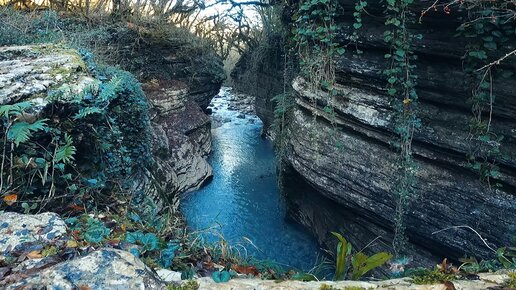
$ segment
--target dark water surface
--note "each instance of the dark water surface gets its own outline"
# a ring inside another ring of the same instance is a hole
[[[263,124],[256,116],[247,114],[243,119],[241,113],[228,109],[232,95],[230,88],[223,88],[217,97],[213,99],[211,106],[214,107],[212,118],[213,151],[209,161],[213,168],[214,176],[213,180],[200,190],[189,194],[182,202],[182,210],[190,227],[194,230],[202,230],[214,226],[231,245],[241,244],[256,258],[273,260],[281,264],[304,270],[310,269],[315,263],[320,250],[314,238],[298,225],[286,219],[286,209],[285,202],[278,191],[277,184],[275,157],[271,142],[259,136]],[[206,233],[203,237],[211,242],[220,240],[215,235]],[[250,239],[256,248],[246,242],[245,238]]]

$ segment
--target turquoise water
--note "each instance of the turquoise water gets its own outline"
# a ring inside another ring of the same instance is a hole
[[[203,230],[212,227],[228,241],[230,245],[244,245],[249,255],[259,259],[273,260],[282,265],[304,270],[309,270],[316,262],[320,250],[314,238],[298,225],[286,218],[286,205],[277,187],[276,167],[273,147],[270,141],[260,136],[262,122],[255,115],[246,115],[243,119],[241,113],[228,109],[232,92],[227,88],[222,88],[221,92],[212,102],[213,111],[212,118],[213,150],[209,160],[213,168],[214,176],[212,181],[201,189],[188,195],[182,202],[182,211],[190,228],[194,230]],[[203,236],[210,242],[218,241],[219,237],[206,231]]]

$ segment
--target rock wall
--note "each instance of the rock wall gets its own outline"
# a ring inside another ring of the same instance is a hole
[[[261,45],[251,50],[242,55],[231,73],[231,77],[234,82],[234,87],[239,91],[255,96],[255,108],[257,116],[264,122],[264,133],[267,133],[274,121],[274,111],[275,105],[272,99],[275,96],[284,92],[284,75],[285,61],[283,52],[284,38],[280,35],[271,35],[265,39]]]
[[[133,73],[142,82],[144,90],[152,106],[151,115],[154,131],[154,153],[161,161],[158,170],[162,180],[171,180],[158,186],[161,196],[175,196],[197,189],[212,176],[212,169],[205,159],[211,151],[211,121],[205,112],[211,100],[219,91],[222,83],[225,78],[222,61],[207,44],[191,35],[171,29],[161,34],[145,27],[134,27],[129,29],[125,27],[120,29],[102,45],[117,53],[106,54],[115,56],[107,60]],[[141,38],[142,42],[134,46],[134,39]],[[178,200],[173,199],[177,207]],[[145,184],[148,178],[144,178]]]
[[[155,155],[163,159],[173,170],[175,174],[174,183],[174,191],[180,193],[186,192],[197,189],[212,175],[212,169],[205,159],[211,151],[211,120],[202,110],[198,103],[194,101],[187,85],[180,82],[164,81],[156,84],[144,86],[147,96],[153,105],[153,116],[151,116],[155,132],[159,135],[160,143],[156,142]],[[207,101],[212,97],[206,97]]]
[[[151,123],[143,126],[151,132],[153,159],[150,166],[141,166],[133,175],[130,192],[143,192],[153,197],[158,204],[171,203],[177,208],[180,194],[197,189],[212,176],[212,169],[205,159],[211,151],[211,126],[210,119],[203,111],[213,96],[217,94],[221,84],[217,79],[205,77],[186,84],[180,76],[177,80],[147,80],[142,77],[146,94],[151,106]],[[87,85],[97,81],[94,75],[86,69],[87,65],[76,51],[51,45],[33,46],[5,47],[0,48],[0,61],[2,65],[0,72],[0,94],[1,104],[12,104],[19,101],[30,101],[38,105],[39,110],[50,110],[46,95],[57,88],[68,87],[76,94],[80,94]],[[207,82],[205,87],[200,80]]]
[[[295,105],[290,123],[289,144],[286,159],[286,190],[291,208],[290,213],[297,221],[306,226],[317,236],[320,242],[334,248],[335,240],[328,232],[337,230],[350,239],[357,249],[379,237],[369,250],[390,250],[394,225],[394,199],[392,195],[396,171],[394,166],[397,155],[391,144],[397,138],[392,126],[394,112],[386,92],[386,80],[383,71],[389,65],[383,56],[390,51],[383,39],[385,28],[382,14],[385,8],[377,1],[368,1],[367,13],[363,15],[363,27],[360,31],[358,48],[364,53],[354,54],[350,45],[346,54],[336,59],[336,76],[338,96],[332,99],[336,115],[334,122],[323,110],[329,98],[325,92],[309,90],[303,78],[298,77],[293,82]],[[479,175],[469,168],[467,161],[469,142],[469,122],[471,115],[470,92],[462,66],[466,40],[455,36],[462,12],[452,15],[432,11],[419,23],[410,27],[411,33],[424,35],[421,40],[415,40],[414,49],[417,55],[418,90],[422,127],[414,136],[413,149],[419,169],[417,176],[417,190],[419,195],[407,214],[407,232],[411,245],[408,252],[414,256],[416,264],[429,264],[445,257],[456,259],[466,254],[487,258],[494,255],[471,230],[464,228],[452,229],[437,233],[437,231],[454,226],[468,226],[476,230],[494,247],[510,245],[516,229],[516,100],[513,96],[516,78],[494,80],[495,101],[490,131],[504,137],[501,148],[504,157],[495,160],[500,169],[500,174],[490,182],[503,185],[491,189],[479,181]],[[337,38],[341,45],[348,43],[352,32],[354,2],[341,0],[337,24],[343,27],[343,33]],[[414,9],[417,16],[425,5],[419,2]],[[513,39],[506,44],[507,49],[514,48],[516,44]],[[516,71],[513,65],[505,65],[505,69]],[[296,7],[296,0],[289,7]]]

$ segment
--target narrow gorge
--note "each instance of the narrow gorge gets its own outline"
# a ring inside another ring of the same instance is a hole
[[[2,138],[2,157],[0,167],[0,289],[166,289],[170,290],[249,289],[352,290],[361,289],[515,289],[516,281],[516,6],[513,0],[415,1],[411,0],[159,1],[34,1],[0,0],[0,115]]]

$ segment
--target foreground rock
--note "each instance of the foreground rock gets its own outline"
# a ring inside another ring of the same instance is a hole
[[[181,280],[181,273],[164,269],[151,270],[138,258],[129,252],[111,248],[102,248],[79,256],[73,255],[68,258],[60,253],[44,257],[31,255],[31,251],[39,252],[43,247],[50,247],[70,239],[64,222],[56,213],[45,213],[34,215],[8,213],[0,213],[0,221],[3,221],[0,233],[0,289],[115,289],[165,289],[169,286],[182,284],[187,282]],[[223,289],[253,290],[268,289],[299,290],[321,289],[322,285],[332,286],[339,290],[348,287],[359,287],[363,289],[451,289],[441,285],[414,285],[410,279],[397,279],[373,282],[353,281],[334,282],[330,281],[313,282],[285,281],[281,282],[269,280],[238,278],[233,279],[226,283],[215,283],[211,277],[195,278],[200,290]],[[506,274],[480,274],[478,280],[460,281],[452,281],[456,289],[485,289],[496,286],[503,285],[508,278]],[[6,260],[12,263],[5,266]]]
[[[143,289],[163,289],[165,285],[143,262],[130,253],[124,251],[112,249],[100,249],[86,256],[76,259],[60,263],[29,276],[21,281],[8,286],[6,289],[41,289],[41,287],[46,287],[45,289]]]
[[[26,251],[31,247],[38,247],[42,248],[43,245],[54,243],[59,240],[64,238],[66,234],[66,226],[64,221],[55,213],[44,213],[36,215],[27,215],[10,212],[0,213],[0,255],[10,254],[12,252]]]
[[[499,288],[508,279],[508,275],[488,274],[482,274],[478,280],[465,280],[449,282],[445,284],[419,285],[412,283],[410,279],[396,279],[372,282],[352,281],[341,281],[337,282],[329,281],[311,282],[289,281],[277,282],[279,281],[252,279],[235,279],[225,283],[215,283],[211,278],[202,278],[197,280],[200,286],[199,289],[208,290],[231,290],[235,289],[242,290],[269,290],[273,289],[280,290],[318,290],[327,288],[325,289],[373,289],[420,290],[447,290],[451,289],[464,290],[481,290],[488,289],[492,287]]]
[[[42,249],[63,249],[65,245],[71,238],[63,219],[54,213],[45,213],[34,215],[5,212],[0,214],[0,289],[7,289],[49,289],[162,289],[165,285],[154,272],[144,265],[142,261],[129,252],[115,249],[105,248],[94,251],[81,257],[71,253],[71,255],[57,253],[46,256],[41,255]],[[70,261],[62,261],[67,256],[71,257]]]

